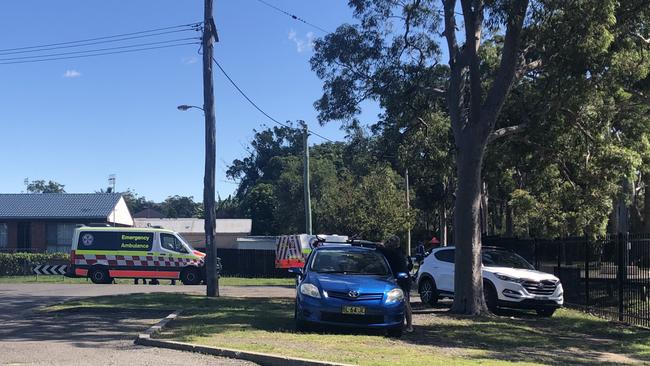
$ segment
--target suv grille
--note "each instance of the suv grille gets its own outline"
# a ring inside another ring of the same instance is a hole
[[[557,287],[557,283],[553,281],[548,280],[544,280],[540,282],[534,281],[524,281],[522,284],[523,286],[529,293],[539,295],[552,295],[555,291]]]
[[[384,317],[381,315],[356,315],[344,314],[328,312],[321,312],[321,320],[323,321],[340,323],[361,324],[380,324],[384,322]]]
[[[328,297],[346,300],[351,301],[376,300],[382,300],[383,296],[383,293],[361,293],[356,297],[351,297],[348,292],[327,291]]]

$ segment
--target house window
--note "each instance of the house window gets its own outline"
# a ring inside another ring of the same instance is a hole
[[[8,228],[6,223],[0,223],[0,248],[7,248],[8,244]]]
[[[69,252],[71,247],[74,230],[77,226],[77,224],[71,223],[53,223],[47,225],[47,252]]]

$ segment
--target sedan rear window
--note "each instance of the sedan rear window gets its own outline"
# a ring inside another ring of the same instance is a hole
[[[310,270],[321,273],[339,273],[369,275],[388,275],[390,271],[384,257],[380,253],[373,251],[360,251],[338,250],[323,250],[316,252],[311,262]]]

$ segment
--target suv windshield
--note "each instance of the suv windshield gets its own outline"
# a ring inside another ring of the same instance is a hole
[[[379,253],[374,251],[342,250],[329,249],[327,250],[321,250],[317,252],[312,260],[310,270],[321,273],[339,273],[369,275],[388,275],[390,271],[384,257]]]
[[[506,267],[522,269],[528,269],[532,270],[535,268],[525,260],[525,259],[514,253],[509,252],[501,250],[486,250],[482,252],[482,262],[484,266],[499,267]]]

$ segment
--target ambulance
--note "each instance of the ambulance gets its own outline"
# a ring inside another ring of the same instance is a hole
[[[310,253],[318,244],[323,242],[334,243],[347,243],[348,236],[334,235],[323,235],[296,234],[292,235],[279,235],[276,241],[275,264],[275,268],[285,269],[303,267],[306,260]]]
[[[72,277],[89,277],[93,283],[102,284],[112,283],[114,278],[136,278],[179,279],[184,285],[198,285],[205,277],[204,260],[205,254],[194,249],[177,233],[169,230],[157,228],[136,228],[83,226],[75,229],[70,255],[70,265],[65,276]]]

